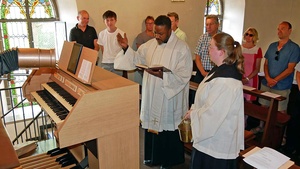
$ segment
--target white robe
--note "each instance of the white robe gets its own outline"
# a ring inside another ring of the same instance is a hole
[[[128,70],[134,70],[136,64],[155,65],[162,65],[172,71],[170,72],[163,72],[163,79],[157,77],[150,74],[145,71],[143,76],[142,91],[142,100],[140,116],[143,128],[158,131],[160,132],[164,130],[169,131],[173,131],[178,128],[178,126],[184,114],[188,109],[188,104],[189,82],[191,76],[193,63],[192,62],[192,58],[190,50],[187,44],[183,41],[178,39],[173,31],[167,43],[159,45],[155,39],[150,40],[140,46],[136,52],[132,48],[128,48],[125,54],[122,50],[117,56],[115,60],[115,69]]]
[[[242,81],[231,78],[218,77],[208,82],[204,82],[210,78],[213,74],[204,78],[197,89],[194,106],[193,106],[191,114],[191,123],[193,139],[194,140],[193,145],[196,149],[215,158],[222,159],[233,159],[237,158],[241,148],[244,149],[244,111],[243,88]]]

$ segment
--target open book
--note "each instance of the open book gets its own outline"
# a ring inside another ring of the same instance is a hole
[[[140,69],[150,69],[154,71],[159,71],[160,70],[164,72],[170,72],[172,71],[167,68],[161,65],[153,65],[149,66],[142,64],[136,64],[136,67]]]

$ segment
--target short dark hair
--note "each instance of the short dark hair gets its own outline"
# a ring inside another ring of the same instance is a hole
[[[166,28],[171,29],[171,21],[168,16],[164,15],[161,15],[159,16],[155,19],[154,24],[158,26],[166,26]]]
[[[291,22],[290,24],[288,21],[284,21],[280,24],[287,24],[289,29],[293,29],[292,28]]]
[[[211,19],[215,20],[215,23],[218,24],[219,24],[219,19],[217,15],[207,15],[206,17],[206,21],[207,19]]]
[[[154,22],[154,17],[152,16],[147,16],[145,20],[145,24],[147,20],[153,20]]]
[[[103,19],[112,18],[118,19],[117,18],[117,17],[116,13],[110,10],[108,10],[102,15]]]

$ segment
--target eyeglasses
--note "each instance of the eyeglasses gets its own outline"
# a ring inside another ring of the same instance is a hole
[[[245,36],[253,37],[254,35],[253,34],[245,33]]]
[[[276,54],[275,59],[277,62],[279,59],[279,51],[276,51],[275,54]]]

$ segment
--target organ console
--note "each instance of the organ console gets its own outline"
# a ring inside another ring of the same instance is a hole
[[[99,54],[95,51],[81,46],[75,43],[65,42],[61,54],[57,67],[53,68],[41,68],[34,70],[23,85],[24,96],[29,100],[35,100],[48,115],[54,123],[56,128],[55,135],[60,148],[68,148],[75,157],[77,161],[83,160],[86,156],[83,150],[83,145],[90,145],[87,154],[89,167],[94,169],[99,168],[103,169],[110,168],[130,168],[132,169],[139,168],[139,85],[129,80],[114,74],[96,66],[96,61]],[[87,143],[93,142],[92,145]]]

